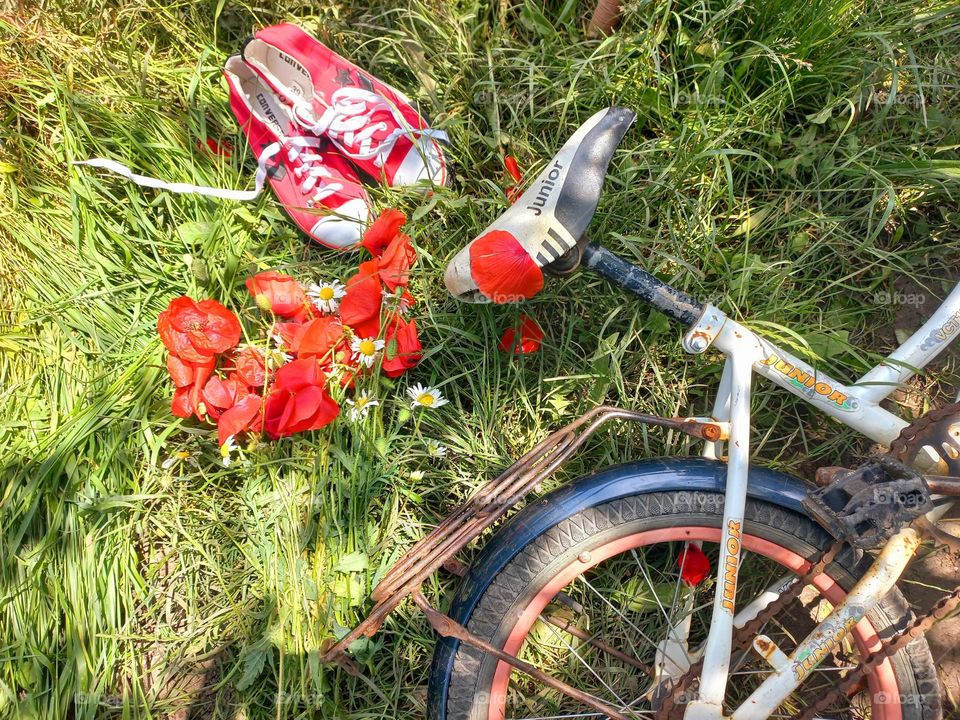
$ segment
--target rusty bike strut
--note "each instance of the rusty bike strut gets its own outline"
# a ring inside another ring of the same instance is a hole
[[[676,430],[698,439],[716,441],[727,439],[728,428],[725,423],[698,420],[694,418],[666,418],[609,406],[599,406],[568,425],[549,435],[457,509],[397,561],[374,590],[371,598],[377,603],[364,621],[325,652],[321,661],[339,664],[352,674],[360,672],[347,654],[348,647],[361,637],[371,637],[379,630],[385,620],[407,596],[412,596],[437,631],[489,652],[489,648],[462,626],[433,609],[420,591],[421,584],[443,566],[456,565],[455,555],[520,502],[582,447],[588,438],[610,420],[624,420]],[[621,717],[599,701],[552,678],[543,682],[612,717]],[[497,651],[494,655],[516,668],[541,680],[543,673],[513,656]]]

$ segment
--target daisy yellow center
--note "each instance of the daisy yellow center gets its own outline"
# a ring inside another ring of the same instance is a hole
[[[179,451],[174,454],[175,459],[184,460],[190,457],[190,453],[186,451]]]
[[[375,354],[376,350],[376,346],[373,340],[363,340],[359,343],[358,348],[359,352],[363,355],[368,356]]]
[[[363,397],[359,397],[355,402],[355,406],[357,409],[361,409],[369,402],[369,398]]]
[[[334,291],[332,287],[323,287],[319,290],[318,295],[319,299],[324,301],[328,301],[334,298]]]
[[[434,396],[430,393],[423,393],[419,395],[417,401],[422,405],[427,406],[431,406],[434,404],[435,400]]]
[[[220,453],[222,457],[229,457],[231,450],[229,443],[224,443],[220,448]]]

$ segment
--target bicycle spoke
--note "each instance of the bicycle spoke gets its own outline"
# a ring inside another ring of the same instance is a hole
[[[669,635],[676,637],[676,627],[673,622],[671,615],[668,615],[662,603],[651,579],[643,563],[641,563],[634,548],[630,550],[631,554],[642,574],[657,604],[667,623],[668,631]],[[684,642],[681,649],[688,664],[692,664],[691,659]],[[675,588],[675,598],[679,588]],[[678,583],[681,576],[682,575],[678,574]],[[678,645],[680,645],[678,637]]]
[[[656,650],[657,644],[643,631],[638,627],[618,609],[582,575],[577,578],[583,583],[604,603],[618,616],[634,630]],[[676,662],[671,660],[682,672],[683,669]]]
[[[624,701],[596,671],[576,650],[571,643],[569,643],[555,627],[545,619],[543,615],[540,615],[540,619],[544,624],[568,649],[585,668],[606,688],[619,704],[619,708],[625,707]]]

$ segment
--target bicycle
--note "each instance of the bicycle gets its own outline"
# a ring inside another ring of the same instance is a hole
[[[935,526],[960,490],[960,406],[953,405],[909,424],[878,404],[960,334],[960,284],[918,332],[853,385],[841,383],[723,314],[584,239],[611,157],[634,117],[631,111],[612,107],[593,116],[575,133],[516,203],[452,260],[446,275],[448,290],[465,300],[517,300],[537,290],[537,275],[516,251],[519,246],[537,267],[561,275],[585,266],[687,327],[682,347],[694,355],[714,347],[726,356],[711,418],[665,418],[603,406],[549,436],[438,526],[399,561],[374,590],[375,608],[362,624],[326,652],[324,659],[358,672],[346,653],[352,641],[373,634],[405,597],[412,597],[440,636],[430,673],[429,716],[454,719],[596,717],[754,720],[767,717],[933,719],[943,716],[935,666],[922,633],[960,603],[960,587],[924,615],[914,618],[896,584],[924,536],[957,551],[959,542]],[[750,463],[750,398],[755,373],[891,450],[855,469],[824,469],[821,487]],[[468,570],[454,556],[526,497],[604,423],[616,419],[670,428],[705,441],[702,458],[652,458],[613,466],[566,485],[525,507],[498,530]],[[441,566],[465,576],[446,616],[432,607],[419,586]],[[501,295],[475,263],[513,262]],[[491,238],[504,241],[507,255],[497,257]]]

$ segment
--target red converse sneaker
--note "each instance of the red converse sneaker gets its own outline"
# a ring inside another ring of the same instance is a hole
[[[353,168],[322,138],[304,136],[292,119],[289,109],[280,102],[272,90],[235,54],[229,58],[224,68],[224,75],[229,85],[231,108],[260,164],[258,175],[265,172],[277,197],[296,224],[313,239],[327,247],[346,248],[359,243],[369,214],[367,194]]]
[[[431,129],[406,96],[363,71],[325,46],[294,24],[282,24],[261,29],[242,48],[243,59],[292,107],[294,116],[303,130],[327,138],[360,169],[390,186],[410,185],[426,181],[439,185],[447,184],[448,176],[447,164],[438,140],[447,140],[445,133]]]
[[[277,96],[241,59],[239,55],[233,55],[225,63],[224,74],[229,87],[231,108],[258,160],[255,189],[250,191],[215,188],[182,183],[173,183],[133,173],[129,168],[113,160],[97,158],[75,163],[107,169],[143,186],[187,194],[196,194],[229,200],[245,201],[254,199],[260,194],[267,179],[281,204],[297,225],[314,240],[328,247],[339,249],[355,246],[361,239],[369,214],[367,194],[352,166],[325,139],[304,135],[293,121],[289,108],[278,100]]]

